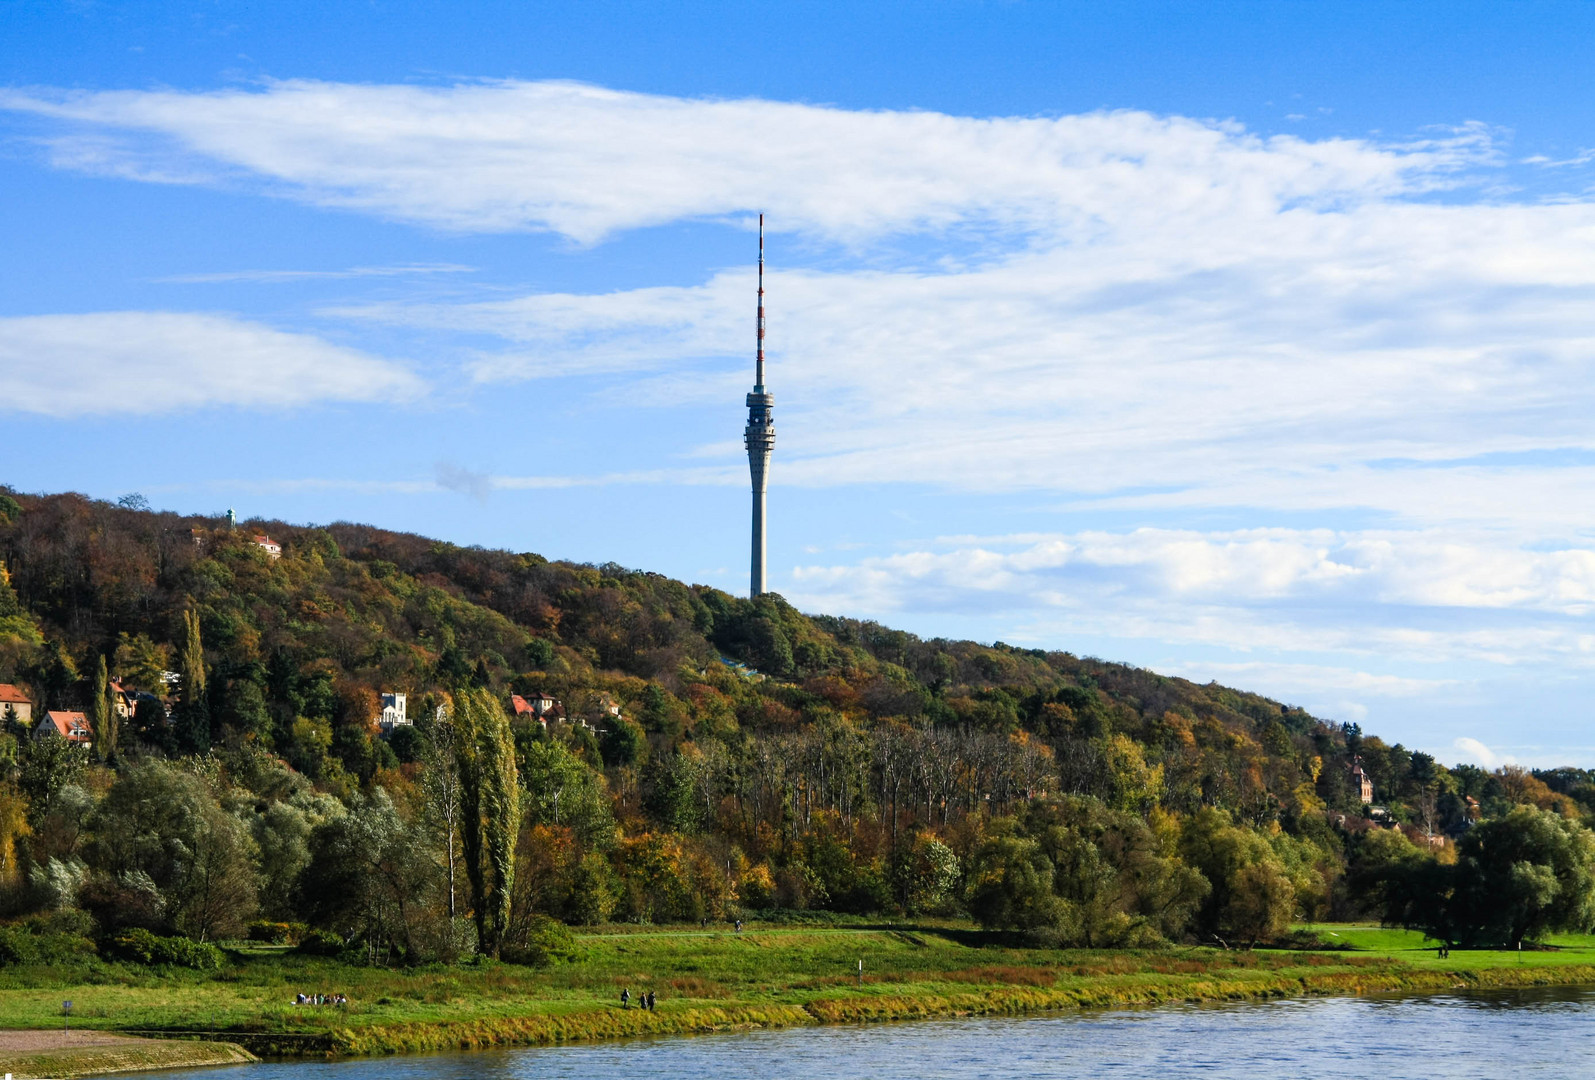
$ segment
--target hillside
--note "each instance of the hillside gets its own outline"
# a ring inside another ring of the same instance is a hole
[[[78,709],[95,720],[95,748],[48,762],[20,724],[9,731],[10,819],[0,871],[11,912],[77,907],[105,934],[129,924],[202,937],[241,932],[248,915],[318,925],[381,955],[436,956],[465,947],[457,921],[472,913],[478,947],[523,948],[543,915],[570,922],[719,918],[750,910],[941,911],[1094,943],[1278,933],[1289,920],[1355,913],[1383,900],[1357,873],[1369,832],[1391,836],[1381,859],[1451,859],[1452,840],[1520,805],[1580,822],[1595,802],[1586,773],[1455,768],[1255,694],[1065,653],[917,637],[870,622],[801,613],[773,594],[753,601],[635,569],[566,563],[341,523],[321,528],[162,514],[68,495],[33,496],[0,488],[0,683],[21,684],[39,709]],[[168,855],[110,852],[110,829],[151,827],[150,852],[173,839],[142,820],[140,799],[192,800],[192,822],[236,878],[228,904],[201,897]],[[405,839],[388,866],[340,865],[360,830]],[[379,730],[379,693],[406,693],[414,729]],[[562,703],[546,724],[507,706],[537,691]],[[134,713],[118,723],[103,679],[143,695]],[[1368,820],[1353,769],[1360,761],[1381,811]],[[138,918],[126,915],[133,872],[152,894]],[[1021,885],[1031,871],[1053,879],[1037,896]],[[450,785],[498,802],[450,802]],[[260,534],[281,545],[280,559],[254,541]]]

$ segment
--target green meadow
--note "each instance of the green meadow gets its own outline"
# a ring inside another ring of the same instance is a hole
[[[1427,938],[1419,931],[1382,927],[1376,923],[1333,924],[1301,924],[1298,929],[1315,936],[1328,948],[1349,950],[1357,954],[1379,955],[1425,967],[1444,968],[1463,966],[1470,968],[1549,967],[1595,963],[1595,934],[1551,934],[1521,952],[1504,949],[1452,949],[1448,959],[1437,958],[1437,942]]]
[[[1314,924],[1300,928],[1327,944],[1323,950],[1172,948],[1153,950],[1052,950],[1027,947],[1009,936],[948,923],[905,926],[751,926],[743,932],[695,927],[618,928],[579,936],[579,958],[539,969],[490,962],[390,970],[307,957],[269,946],[236,947],[222,971],[210,973],[93,961],[77,968],[11,966],[0,970],[0,1028],[42,1028],[62,1025],[62,1000],[73,1000],[73,1026],[130,1032],[214,1036],[262,1053],[318,1054],[402,1052],[848,1021],[872,1021],[1194,1001],[1595,982],[1595,937],[1551,939],[1556,949],[1523,952],[1455,951],[1444,961],[1415,933],[1354,924]],[[348,1006],[296,1006],[300,994],[347,994]],[[657,1010],[645,1013],[635,1001],[646,990],[657,995]],[[622,1008],[621,990],[631,991],[632,1005]]]

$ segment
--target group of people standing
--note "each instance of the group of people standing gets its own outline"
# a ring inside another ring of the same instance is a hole
[[[652,1012],[655,1008],[656,996],[652,990],[638,994],[638,1000],[639,1008]],[[623,988],[621,995],[622,1008],[628,1008],[631,998],[629,988]]]
[[[347,1005],[347,997],[341,993],[331,995],[321,994],[310,994],[298,993],[295,1004],[302,1005]]]

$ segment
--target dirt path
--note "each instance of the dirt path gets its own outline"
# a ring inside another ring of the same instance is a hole
[[[146,1041],[127,1036],[107,1032],[80,1030],[43,1029],[39,1030],[0,1030],[0,1054],[28,1054],[59,1050],[96,1048],[139,1043]]]
[[[230,1043],[177,1039],[149,1039],[92,1030],[35,1029],[31,1030],[0,1030],[0,1071],[21,1079],[43,1077],[77,1077],[148,1070],[243,1063],[258,1060],[240,1047]]]

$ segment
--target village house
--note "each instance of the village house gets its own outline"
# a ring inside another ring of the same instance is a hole
[[[565,716],[564,708],[560,701],[545,693],[534,692],[523,697],[517,694],[511,694],[511,705],[516,717],[532,717],[546,727],[550,720],[563,720]]]
[[[138,692],[127,689],[119,680],[111,679],[109,683],[113,705],[116,715],[122,720],[129,720],[133,717],[136,707],[138,696]]]
[[[410,726],[411,722],[407,717],[407,694],[398,692],[388,692],[380,694],[381,711],[376,721],[383,732],[390,732],[397,726]]]
[[[1353,757],[1350,776],[1353,792],[1358,794],[1360,803],[1367,806],[1373,802],[1374,794],[1373,782],[1363,768],[1360,756]]]
[[[39,739],[56,736],[64,738],[70,743],[87,746],[91,746],[93,742],[92,726],[83,712],[52,710],[47,712],[34,729],[34,738]]]
[[[0,684],[0,717],[4,716],[8,707],[14,710],[18,721],[23,724],[31,726],[33,715],[33,705],[28,696],[18,687],[12,684]]]
[[[547,720],[538,716],[526,699],[517,694],[512,694],[510,699],[513,714],[516,719],[526,718],[535,719],[546,728]]]
[[[265,534],[256,534],[253,538],[254,544],[264,550],[270,559],[275,560],[280,559],[282,555],[282,546]]]

